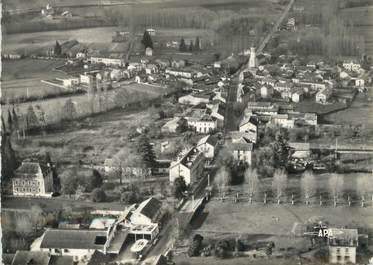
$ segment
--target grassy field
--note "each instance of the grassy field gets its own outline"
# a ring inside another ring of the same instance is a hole
[[[21,103],[16,106],[17,112],[20,116],[26,114],[29,106],[38,107],[44,111],[46,124],[58,123],[63,114],[63,106],[68,99],[71,99],[76,106],[77,117],[82,117],[91,115],[90,100],[89,96],[86,94],[78,95],[35,101],[27,103]],[[137,96],[141,93],[141,97],[150,99],[161,95],[162,94],[167,93],[168,89],[140,84],[131,84],[129,85],[122,85],[121,87],[108,91],[107,109],[112,109],[118,106],[117,92],[121,90],[126,90],[129,94],[128,98],[123,99],[123,103],[130,103],[138,100]],[[98,112],[98,100],[96,96],[95,101],[95,112]],[[5,111],[11,106],[4,105],[2,110]]]
[[[111,44],[111,38],[114,32],[118,28],[114,27],[100,27],[98,28],[92,28],[71,30],[55,31],[40,32],[30,33],[8,34],[3,36],[3,53],[20,52],[25,52],[29,53],[35,51],[44,47],[52,47],[57,39],[61,43],[68,40],[76,40],[81,43],[89,44],[94,43],[106,43],[109,49]]]
[[[366,93],[360,93],[358,94],[350,107],[344,110],[329,114],[325,116],[325,119],[335,124],[342,124],[361,125],[365,125],[365,127],[369,129],[373,129],[373,91],[372,89]]]
[[[222,202],[217,200],[208,203],[204,209],[205,219],[202,226],[194,231],[209,236],[218,235],[223,233],[232,234],[240,234],[244,233],[253,234],[261,234],[279,236],[293,236],[292,229],[296,223],[303,224],[315,218],[321,217],[325,220],[329,222],[330,226],[334,226],[338,227],[347,226],[364,227],[369,229],[373,229],[373,213],[371,208],[350,207],[327,207],[299,205],[295,206],[287,205],[267,205],[265,206],[257,204],[250,205],[247,203]],[[277,247],[289,247],[280,245]]]
[[[103,163],[106,158],[109,158],[117,154],[125,153],[133,147],[133,143],[128,140],[130,128],[148,124],[155,118],[156,112],[152,112],[145,110],[139,112],[119,110],[114,110],[91,117],[78,122],[71,122],[64,124],[63,129],[50,132],[45,135],[39,135],[29,136],[24,143],[19,142],[15,147],[21,157],[31,156],[37,153],[44,148],[50,151],[54,158],[69,163],[80,160],[88,162],[93,161],[99,164]]]
[[[266,2],[278,3],[278,0],[269,0],[265,1],[251,0],[228,0],[230,1],[222,0],[202,0],[204,1],[194,0],[183,1],[181,0],[137,0],[133,1],[129,0],[110,0],[105,2],[105,4],[115,3],[116,4],[122,4],[126,5],[129,4],[140,5],[144,4],[149,5],[163,5],[174,6],[172,5],[181,6],[196,6],[200,5],[217,6],[223,5],[225,8],[238,5],[240,6],[245,5],[250,5],[261,6],[266,5]],[[4,0],[4,7],[7,9],[19,9],[40,8],[51,2],[45,0],[33,0],[29,1],[19,0]],[[86,0],[77,2],[72,0],[58,0],[54,1],[54,5],[59,6],[68,6],[91,5],[97,5],[103,2],[96,0]]]
[[[67,91],[64,89],[49,85],[41,82],[42,80],[68,77],[64,73],[52,70],[56,67],[64,63],[62,61],[44,60],[22,59],[23,60],[3,61],[2,84],[2,101],[6,103],[8,99],[26,98],[28,88],[29,97],[42,97],[46,95],[58,95]]]

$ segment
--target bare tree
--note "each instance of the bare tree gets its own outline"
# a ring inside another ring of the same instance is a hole
[[[273,178],[272,185],[272,189],[277,199],[277,203],[280,204],[281,200],[281,198],[284,194],[286,189],[287,183],[287,176],[285,171],[283,170],[276,170]]]
[[[222,200],[224,199],[226,187],[229,185],[229,175],[227,170],[224,166],[220,168],[215,177],[215,183],[217,186]]]
[[[245,179],[248,185],[249,201],[251,205],[252,201],[252,200],[259,188],[259,179],[256,170],[251,169],[247,169],[245,172]]]
[[[361,206],[364,207],[366,197],[369,196],[370,193],[372,193],[372,208],[373,206],[373,176],[371,177],[367,175],[358,177],[356,185],[357,191],[357,192],[361,198]]]
[[[336,174],[332,174],[329,179],[329,188],[330,192],[333,197],[334,207],[338,206],[337,205],[338,198],[341,192],[343,191],[344,181],[342,177],[342,176]]]
[[[316,189],[316,181],[314,175],[308,171],[306,171],[303,175],[301,181],[301,188],[306,200],[306,205],[310,204],[309,203],[310,198],[315,195]]]

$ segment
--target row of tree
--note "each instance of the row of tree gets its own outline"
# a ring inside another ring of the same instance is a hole
[[[185,40],[184,38],[181,38],[179,46],[179,51],[183,52],[190,51],[188,52],[199,51],[201,48],[201,44],[198,35],[193,43],[193,40],[190,41],[189,46],[186,45]]]
[[[302,177],[300,183],[300,187],[305,200],[306,205],[310,205],[310,199],[317,195],[318,188],[317,181],[314,175],[308,172],[305,172]],[[371,197],[373,207],[373,177],[368,175],[357,178],[356,183],[356,191],[361,201],[361,205],[364,206],[366,201]],[[272,192],[279,205],[283,196],[285,196],[288,185],[288,181],[286,172],[282,170],[276,170],[272,182]],[[344,191],[344,180],[342,175],[332,174],[328,179],[327,187],[329,192],[333,199],[334,206],[336,206],[339,198],[341,197]],[[249,197],[249,202],[252,203],[254,197],[259,194],[261,183],[256,170],[248,169],[245,173],[245,178],[247,186],[247,193]],[[221,168],[215,176],[215,184],[222,198],[224,198],[229,182],[229,176],[225,168]],[[267,203],[267,191],[264,191],[264,203]],[[352,202],[351,195],[348,193],[348,202],[350,206]],[[294,204],[294,193],[292,193],[292,204]],[[320,193],[320,206],[322,203],[322,196]]]

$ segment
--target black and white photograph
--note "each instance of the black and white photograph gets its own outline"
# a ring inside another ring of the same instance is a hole
[[[0,130],[1,134],[1,238],[0,265],[328,265],[339,264],[373,265],[373,0],[1,0]]]

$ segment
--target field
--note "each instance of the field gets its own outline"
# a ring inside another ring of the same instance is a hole
[[[201,1],[199,0],[190,0],[186,1],[180,0],[153,0],[149,1],[145,0],[137,0],[133,1],[129,0],[110,0],[108,1],[103,1],[107,4],[137,5],[143,5],[141,4],[151,5],[184,6],[196,6],[200,5],[213,6],[218,6],[222,5],[225,8],[230,8],[230,6],[240,6],[249,5],[262,6],[267,4],[264,2],[269,2],[278,3],[278,0],[269,0],[265,1],[251,0],[206,0]],[[50,2],[46,0],[35,0],[29,1],[15,0],[4,0],[4,7],[9,10],[10,9],[28,9],[32,8],[37,9],[42,7]],[[77,2],[72,0],[58,0],[53,2],[55,6],[77,6],[94,5],[98,5],[102,3],[102,1],[94,0],[86,0]]]
[[[61,43],[68,40],[76,40],[81,43],[102,43],[111,44],[111,38],[114,32],[118,28],[114,27],[100,27],[98,28],[92,28],[72,30],[53,31],[41,32],[30,33],[8,34],[3,36],[3,53],[19,52],[23,52],[25,51],[29,53],[41,48],[46,47],[52,47],[57,39]]]
[[[88,162],[92,161],[98,164],[102,164],[106,158],[109,158],[117,154],[128,152],[133,147],[133,143],[128,140],[128,136],[131,128],[149,124],[158,113],[147,110],[138,111],[128,111],[119,109],[107,112],[80,121],[63,124],[63,128],[49,132],[45,135],[39,135],[29,136],[24,143],[20,142],[14,148],[19,151],[21,157],[26,157],[39,152],[39,150],[44,148],[51,151],[53,158],[68,163],[79,160]]]
[[[373,129],[373,90],[371,89],[366,93],[360,93],[358,94],[350,107],[344,110],[329,114],[325,116],[325,119],[335,124],[343,124],[360,125],[364,125],[368,129]]]
[[[66,90],[61,88],[56,87],[40,82],[43,80],[57,78],[63,78],[68,76],[61,72],[55,71],[52,69],[64,63],[62,61],[23,59],[24,60],[3,61],[2,84],[2,101],[7,103],[7,99],[26,98],[28,88],[28,97],[42,97],[48,95],[57,95],[66,92]]]
[[[222,202],[218,193],[210,202],[206,204],[203,214],[194,221],[193,225],[196,233],[204,234],[207,236],[214,236],[245,233],[272,236],[285,237],[278,242],[282,248],[290,246],[281,246],[281,244],[292,244],[285,238],[293,235],[293,230],[296,223],[303,224],[313,218],[321,218],[326,221],[332,226],[346,226],[353,225],[356,227],[365,227],[369,229],[373,229],[373,214],[370,205],[365,208],[360,208],[360,203],[357,198],[353,196],[353,191],[356,186],[356,179],[364,174],[343,174],[345,191],[344,195],[340,197],[338,207],[333,207],[332,198],[327,199],[326,190],[328,186],[328,180],[329,174],[323,174],[321,175],[316,175],[317,183],[317,190],[323,193],[323,206],[319,206],[318,199],[318,195],[312,198],[311,205],[306,206],[299,189],[300,185],[300,178],[296,176],[290,176],[288,180],[287,195],[282,197],[282,204],[278,205],[270,194],[271,186],[271,179],[262,179],[260,185],[260,191],[254,200],[253,204],[250,205],[246,196],[242,195],[248,188],[246,184],[238,186],[231,186],[226,199]],[[269,203],[263,205],[263,193],[265,189],[269,193],[268,199]],[[353,198],[353,207],[349,207],[346,200],[348,192]],[[241,195],[238,203],[233,203],[233,198],[237,193]],[[291,196],[292,191],[295,195],[295,205],[291,205]]]

